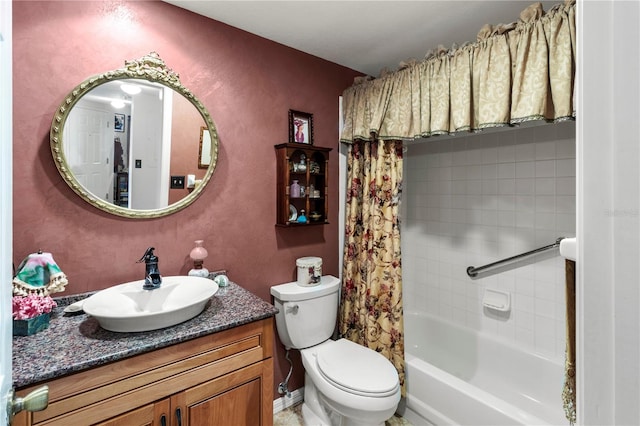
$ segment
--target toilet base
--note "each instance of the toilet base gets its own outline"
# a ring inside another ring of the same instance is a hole
[[[309,406],[306,402],[303,402],[301,410],[302,417],[304,421],[304,426],[331,426],[330,423],[317,416]]]
[[[384,426],[385,422],[383,421],[377,424],[372,424],[369,420],[363,421],[345,416],[341,414],[337,411],[331,408],[327,402],[323,401],[323,397],[318,391],[315,385],[309,377],[307,372],[305,372],[304,400],[301,411],[305,426]]]
[[[302,418],[303,416],[305,426],[331,426],[332,423],[327,412],[320,402],[317,389],[305,371],[305,383],[302,410]]]
[[[301,411],[305,426],[385,426],[385,421],[377,425],[372,425],[369,423],[365,423],[355,422],[342,416],[336,415],[332,417],[335,417],[334,422],[328,422],[324,421],[314,413],[307,403],[303,403]]]

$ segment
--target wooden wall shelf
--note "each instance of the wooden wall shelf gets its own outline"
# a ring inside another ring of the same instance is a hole
[[[328,186],[329,178],[329,153],[333,148],[316,147],[307,144],[295,143],[284,143],[275,146],[277,158],[277,215],[276,226],[291,227],[301,227],[328,224],[329,202],[328,204],[329,192]],[[297,197],[292,191],[292,185],[295,180],[301,188],[301,193]],[[297,221],[304,211],[307,220],[303,222]]]

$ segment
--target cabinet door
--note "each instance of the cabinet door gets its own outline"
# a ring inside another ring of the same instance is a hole
[[[169,415],[170,411],[170,399],[167,399],[151,404],[144,406],[101,423],[99,423],[95,426],[169,426],[171,423],[171,419]]]
[[[241,425],[251,426],[260,424],[260,379],[253,380],[203,401],[189,406],[189,425],[222,425],[224,424],[242,426]]]
[[[182,419],[183,425],[196,426],[209,426],[228,425],[241,426],[272,425],[272,401],[263,401],[263,393],[266,388],[271,386],[270,380],[264,374],[263,369],[268,366],[261,362],[187,390],[175,396],[172,400],[177,410],[181,410],[180,415]]]

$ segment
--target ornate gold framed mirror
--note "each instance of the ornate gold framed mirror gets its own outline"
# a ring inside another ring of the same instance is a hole
[[[76,86],[62,102],[54,116],[50,132],[50,144],[55,164],[64,180],[81,198],[102,211],[128,218],[152,218],[165,216],[183,209],[195,201],[209,182],[217,163],[219,141],[215,125],[207,109],[180,81],[178,75],[167,66],[157,53],[152,52],[137,60],[125,61],[125,67],[93,76]],[[189,189],[186,184],[186,177],[192,173],[201,183]],[[201,160],[204,156],[208,162],[204,168]],[[202,138],[208,142],[203,149]]]

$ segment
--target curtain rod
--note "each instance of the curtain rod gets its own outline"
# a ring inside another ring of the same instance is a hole
[[[527,257],[559,247],[560,243],[565,237],[560,237],[556,239],[555,243],[542,247],[523,253],[504,259],[483,266],[477,267],[469,266],[467,269],[467,273],[469,277],[474,278],[480,273],[504,264],[506,264],[519,259]]]

